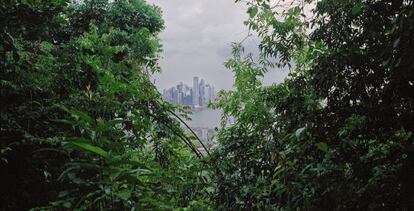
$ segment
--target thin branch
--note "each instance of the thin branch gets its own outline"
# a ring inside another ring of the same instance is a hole
[[[159,121],[159,123],[160,123],[165,126],[169,129],[184,142],[186,146],[190,148],[196,155],[199,159],[203,158],[203,157],[202,153],[197,150],[195,146],[191,143],[191,140],[190,140],[184,136],[183,136],[180,134],[169,125],[165,123]],[[154,117],[153,114],[152,116]]]
[[[210,152],[209,151],[202,141],[201,140],[196,134],[183,119],[176,114],[170,110],[167,110],[174,116],[182,123],[187,127],[196,138],[202,146],[209,156],[210,156]]]

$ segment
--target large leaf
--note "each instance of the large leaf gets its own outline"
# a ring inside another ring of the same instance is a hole
[[[329,147],[326,143],[322,142],[318,142],[320,143],[315,144],[318,149],[326,153],[327,151],[328,153]]]
[[[98,121],[98,125],[96,129],[97,132],[101,132],[108,131],[113,127],[116,125],[124,122],[124,120],[112,120],[105,122],[102,120],[100,121]]]
[[[72,144],[81,148],[87,151],[92,152],[99,155],[103,157],[107,157],[108,156],[108,152],[107,152],[101,148],[96,146],[94,146],[90,144],[82,142],[72,142]]]
[[[303,134],[305,130],[305,127],[301,128],[300,128],[295,131],[295,136],[298,138],[300,138]]]
[[[353,15],[357,15],[361,13],[362,11],[362,5],[361,3],[357,3],[352,7],[352,11],[351,11]]]
[[[82,120],[87,123],[92,124],[93,122],[92,116],[91,118],[88,114],[87,114],[83,112],[79,111],[71,111],[70,113],[77,118],[81,119]]]
[[[258,12],[258,10],[257,6],[253,6],[249,8],[248,8],[247,12],[251,18],[255,17]]]
[[[58,104],[54,105],[54,106],[70,114],[76,118],[77,120],[79,119],[84,121],[90,124],[94,123],[93,122],[93,119],[87,114],[83,112],[70,109],[63,105]],[[61,120],[54,120],[57,121],[61,121],[59,122],[70,124],[70,122],[69,121],[65,122]]]

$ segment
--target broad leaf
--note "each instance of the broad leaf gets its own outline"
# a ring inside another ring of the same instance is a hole
[[[107,152],[101,148],[96,146],[91,145],[87,143],[79,142],[70,142],[74,145],[79,147],[83,149],[97,154],[103,156],[101,157],[106,157],[108,156],[108,152]]]
[[[323,142],[318,142],[320,143],[315,144],[318,149],[326,153],[327,151],[328,153],[329,148],[327,144]]]

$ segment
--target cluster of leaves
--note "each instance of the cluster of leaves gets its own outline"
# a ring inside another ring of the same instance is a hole
[[[87,0],[83,1],[53,0],[23,1],[3,1],[0,5],[0,69],[0,119],[1,123],[0,130],[0,203],[3,210],[25,210],[36,207],[42,210],[74,209],[79,210],[172,209],[176,208],[189,209],[193,208],[208,209],[208,203],[203,198],[210,190],[206,188],[205,167],[186,146],[193,146],[170,111],[175,108],[164,101],[150,80],[150,75],[159,70],[157,62],[160,45],[157,35],[163,29],[160,8],[148,4],[143,0]]]
[[[228,61],[227,67],[235,73],[235,90],[221,93],[217,106],[223,109],[225,115],[236,119],[236,123],[220,131],[218,138],[220,145],[215,154],[216,169],[215,174],[217,189],[215,199],[218,207],[226,210],[414,210],[414,184],[412,178],[414,174],[414,149],[413,145],[414,119],[414,41],[414,1],[365,1],[358,0],[336,1],[327,0],[317,1],[280,1],[256,0],[247,2],[249,18],[246,24],[262,38],[261,44],[262,56],[259,62],[255,62],[250,55],[243,56],[241,45],[235,45],[234,57]],[[268,58],[277,58],[277,66],[294,65],[288,77],[283,83],[266,87],[262,86],[259,80],[272,65],[268,65]]]

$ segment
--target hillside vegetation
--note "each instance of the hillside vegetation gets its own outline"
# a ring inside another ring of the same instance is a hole
[[[0,210],[316,210],[414,210],[414,2],[410,0],[339,0],[273,1],[269,0],[235,1],[248,6],[246,26],[260,38],[258,57],[243,51],[243,43],[234,43],[232,57],[224,64],[234,75],[234,90],[220,92],[218,100],[212,107],[223,110],[223,122],[234,117],[235,123],[220,129],[216,137],[218,144],[209,154],[199,153],[198,139],[181,128],[180,119],[187,111],[165,102],[149,78],[160,71],[158,61],[162,46],[158,36],[164,27],[161,9],[142,0],[87,0],[81,1],[59,0],[5,0],[0,3]],[[266,72],[288,66],[291,74],[281,83],[263,87],[260,80]]]

